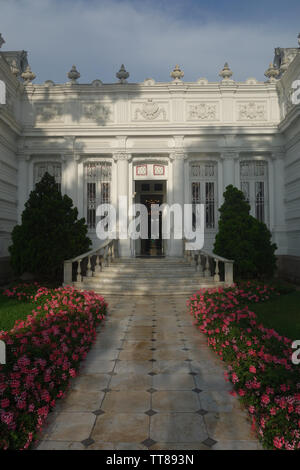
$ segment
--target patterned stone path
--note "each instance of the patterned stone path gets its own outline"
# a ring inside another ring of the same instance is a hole
[[[186,299],[182,297],[154,297],[107,298],[110,308],[107,320],[100,328],[96,343],[90,352],[78,378],[73,379],[72,387],[67,396],[50,415],[40,443],[37,448],[41,450],[48,449],[163,450],[260,449],[259,445],[252,433],[246,412],[241,409],[238,400],[229,394],[230,385],[224,381],[224,371],[222,363],[207,346],[205,337],[196,330],[186,308]]]

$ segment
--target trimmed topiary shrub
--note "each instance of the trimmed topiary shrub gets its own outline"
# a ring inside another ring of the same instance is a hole
[[[9,249],[11,257],[11,264],[15,273],[19,275],[28,272],[45,279],[54,279],[62,275],[63,261],[88,251],[91,245],[91,241],[87,236],[87,226],[84,218],[78,220],[78,210],[73,205],[73,200],[66,195],[62,195],[58,188],[54,178],[46,172],[41,181],[36,185],[35,190],[31,192],[22,215],[22,224],[14,227],[12,234],[12,244]]]
[[[272,235],[265,224],[259,221],[250,215],[250,206],[246,200],[244,194],[232,185],[227,187],[224,195],[225,201],[220,210],[221,215],[219,223],[219,231],[216,237],[214,248],[215,254],[235,261],[234,270],[235,277],[242,278],[269,277],[273,275],[276,268],[276,258],[275,253],[277,246],[271,240]]]

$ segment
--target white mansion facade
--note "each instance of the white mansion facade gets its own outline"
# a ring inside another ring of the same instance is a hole
[[[218,208],[222,205],[224,189],[231,184],[243,190],[250,203],[252,214],[267,224],[277,244],[281,270],[291,277],[300,277],[300,104],[292,104],[293,83],[300,78],[300,48],[278,48],[275,52],[275,59],[267,71],[265,83],[249,77],[245,82],[235,82],[230,69],[226,63],[217,82],[209,82],[204,77],[193,83],[185,82],[180,68],[176,66],[168,83],[159,83],[150,78],[141,83],[131,83],[123,65],[117,75],[117,82],[108,85],[96,80],[89,84],[79,83],[79,74],[74,66],[68,75],[69,81],[61,85],[48,80],[43,84],[32,83],[35,77],[27,63],[27,54],[23,51],[0,51],[0,79],[6,84],[6,104],[0,105],[0,266],[6,271],[11,230],[18,222],[30,192],[46,170],[54,175],[63,192],[69,195],[89,225],[89,235],[95,246],[100,243],[96,236],[96,206],[103,201],[117,205],[118,196],[127,196],[131,201],[147,203],[155,201],[171,204],[202,203],[206,205],[205,249],[211,250],[218,227]],[[148,248],[141,243],[122,240],[120,244],[120,254],[125,257],[145,254]],[[182,256],[183,242],[176,240],[162,242],[161,255]]]

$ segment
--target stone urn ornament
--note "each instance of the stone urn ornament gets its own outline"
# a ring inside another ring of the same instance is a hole
[[[36,77],[36,76],[32,71],[30,66],[29,65],[25,68],[27,69],[21,74],[21,77],[24,81],[25,85],[27,85],[31,83]]]
[[[119,83],[123,84],[126,83],[127,83],[127,79],[128,79],[130,74],[126,70],[124,64],[122,64],[119,71],[116,73],[116,77],[119,79]]]
[[[180,69],[179,65],[176,65],[174,69],[173,70],[170,75],[171,77],[175,81],[181,81],[181,80],[184,76],[184,72]]]
[[[219,76],[225,81],[229,81],[233,75],[233,73],[229,66],[230,65],[226,62],[224,65],[223,69],[220,71]]]
[[[300,48],[300,32],[298,35],[298,44]]]
[[[76,68],[76,67],[74,64],[71,69],[68,73],[67,75],[69,79],[72,84],[75,84],[77,80],[78,79],[80,78],[80,74]]]
[[[275,82],[278,77],[279,73],[280,73],[278,69],[275,68],[273,63],[270,63],[269,67],[265,73],[265,76],[270,80],[268,80],[270,83]]]

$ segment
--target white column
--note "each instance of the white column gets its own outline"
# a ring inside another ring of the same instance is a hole
[[[274,168],[273,194],[274,206],[273,220],[274,224],[273,229],[273,238],[278,247],[278,251],[277,254],[287,254],[287,235],[286,231],[285,210],[285,202],[284,204],[285,194],[284,180],[285,170],[285,161],[284,163],[285,153],[283,152],[274,152],[272,156]],[[272,187],[272,181],[270,186]]]
[[[74,206],[77,206],[77,201],[78,197],[77,193],[78,187],[78,178],[77,171],[78,165],[73,153],[68,154],[64,154],[62,157],[63,163],[62,180],[63,184],[62,188],[62,192],[67,194],[73,201]]]
[[[237,184],[236,180],[235,171],[235,160],[239,158],[237,157],[239,156],[238,152],[230,151],[223,151],[221,157],[223,161],[223,181],[224,189],[223,194],[225,191],[227,186],[232,185],[236,186],[235,185]]]
[[[187,158],[187,154],[180,152],[176,152],[171,155],[171,159],[173,160],[173,199],[172,203],[181,205],[182,211],[182,215],[184,211],[185,195],[184,186],[185,188],[185,165],[184,163]],[[183,236],[182,232],[177,235],[181,235],[182,239],[174,239],[175,235],[174,228],[174,224],[171,227],[170,254],[170,256],[177,257],[183,256]],[[182,228],[183,226],[183,219],[182,221]]]
[[[30,155],[20,154],[17,155],[18,165],[18,175],[17,179],[18,185],[18,202],[17,213],[18,223],[22,222],[21,221],[21,216],[24,209],[24,206],[28,198],[28,183],[29,185],[28,178],[28,163],[30,159]]]
[[[120,216],[119,199],[122,195],[127,197],[127,225],[128,223],[128,212],[129,204],[131,204],[131,194],[129,194],[129,160],[131,159],[131,155],[125,152],[118,152],[113,155],[114,160],[117,162],[117,180],[118,196],[117,219],[117,231],[121,231],[120,220]],[[127,239],[119,239],[119,253],[120,257],[131,257],[131,247],[130,240],[127,236]]]

